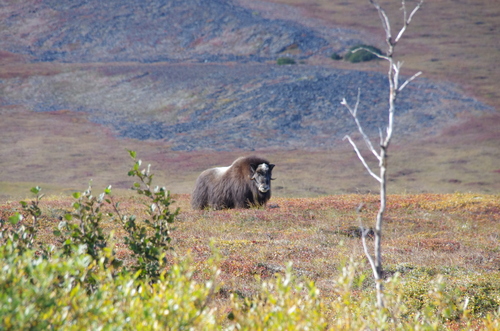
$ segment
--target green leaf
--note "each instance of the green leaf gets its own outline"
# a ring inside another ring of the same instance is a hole
[[[116,259],[115,258],[112,262],[112,266],[115,268],[119,268],[123,266],[123,261]]]
[[[128,150],[130,156],[134,159],[136,158],[136,152],[131,150]]]
[[[31,188],[30,192],[34,193],[32,194],[37,194],[41,191],[41,187],[37,186],[32,188]]]
[[[111,195],[111,187],[113,186],[109,185],[104,191],[104,193],[109,195],[110,193]]]
[[[16,225],[17,224],[21,221],[22,221],[23,217],[20,213],[16,212],[13,216],[9,217],[9,221],[12,225]]]
[[[81,197],[81,193],[79,192],[74,192],[76,193],[72,193],[74,194],[72,195],[75,199],[79,199]]]

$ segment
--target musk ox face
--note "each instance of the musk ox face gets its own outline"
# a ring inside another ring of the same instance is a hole
[[[264,163],[257,165],[251,165],[251,170],[252,176],[251,178],[254,182],[257,187],[258,191],[262,193],[266,193],[271,189],[272,171],[273,167],[274,169],[274,164],[269,164]]]

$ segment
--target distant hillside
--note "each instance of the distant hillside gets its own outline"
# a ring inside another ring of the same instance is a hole
[[[352,30],[313,28],[286,20],[265,18],[257,11],[251,11],[230,0],[148,1],[72,1],[12,2],[3,8],[0,49],[28,56],[31,62],[51,61],[77,63],[113,62],[113,66],[71,68],[49,75],[7,78],[2,81],[1,105],[21,104],[35,111],[73,110],[87,113],[92,121],[109,126],[118,136],[139,139],[158,139],[166,141],[174,150],[223,150],[277,147],[286,148],[320,148],[339,143],[344,135],[354,130],[353,123],[340,101],[345,97],[353,101],[359,87],[362,93],[361,120],[375,132],[384,125],[387,90],[385,75],[378,73],[335,69],[329,66],[307,65],[307,58],[314,56],[328,57],[333,51],[341,52],[350,45],[360,42]],[[397,130],[407,137],[428,128],[437,129],[463,112],[483,111],[489,109],[472,99],[463,96],[453,87],[420,79],[408,89],[400,99]],[[274,64],[279,54],[286,54],[304,63],[294,66],[278,66]],[[139,65],[153,62],[157,65]]]
[[[108,126],[119,136],[143,140],[154,139],[166,141],[174,150],[209,150],[256,149],[278,147],[287,149],[304,147],[320,149],[341,143],[344,135],[355,130],[350,114],[340,103],[343,97],[354,102],[358,87],[361,88],[362,101],[360,105],[361,119],[373,131],[384,126],[387,92],[386,76],[378,73],[336,69],[319,66],[280,66],[265,64],[228,65],[220,64],[119,66],[77,69],[52,75],[4,79],[2,93],[4,105],[22,104],[35,111],[51,111],[68,109],[87,113],[90,120]],[[403,136],[411,136],[425,129],[437,130],[440,126],[454,120],[459,113],[489,109],[474,100],[463,96],[449,86],[420,79],[405,90],[398,105],[397,130]]]
[[[33,61],[96,62],[136,61],[141,62],[180,62],[262,61],[276,58],[278,54],[291,50],[300,58],[307,58],[314,54],[326,55],[350,45],[355,41],[343,37],[350,32],[337,30],[335,35],[326,36],[314,30],[290,21],[265,19],[258,12],[248,10],[228,0],[187,0],[177,1],[154,0],[150,1],[118,0],[102,1],[98,0],[82,1],[63,0],[45,1],[12,2],[3,7],[1,18],[2,23],[0,48],[11,52],[29,55]]]

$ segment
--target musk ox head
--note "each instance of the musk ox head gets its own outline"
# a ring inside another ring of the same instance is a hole
[[[252,174],[251,178],[254,182],[257,187],[258,191],[262,193],[267,193],[271,188],[271,180],[273,180],[272,175],[272,170],[275,165],[273,164],[262,163],[257,165],[253,164],[251,166],[251,174]]]

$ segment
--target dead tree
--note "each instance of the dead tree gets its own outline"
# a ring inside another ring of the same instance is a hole
[[[400,92],[414,79],[422,73],[420,71],[400,84],[400,70],[402,66],[402,62],[394,60],[394,50],[410,23],[413,17],[422,5],[423,0],[419,0],[419,2],[411,12],[407,11],[405,0],[402,0],[402,9],[404,21],[403,26],[399,31],[395,37],[393,37],[389,19],[386,13],[381,7],[378,2],[374,0],[369,1],[377,10],[386,34],[385,38],[388,50],[385,55],[378,54],[373,52],[378,57],[388,61],[389,65],[388,77],[389,85],[388,116],[387,127],[385,133],[379,128],[379,150],[376,149],[371,140],[365,132],[359,120],[357,115],[360,99],[360,90],[358,90],[357,100],[353,107],[343,98],[342,103],[349,111],[353,117],[359,132],[366,146],[374,156],[378,162],[379,168],[379,174],[375,173],[368,164],[357,145],[349,135],[345,136],[343,140],[347,139],[353,147],[358,157],[369,174],[379,182],[380,186],[380,207],[376,218],[376,222],[374,234],[374,246],[373,253],[370,253],[366,240],[367,229],[362,229],[362,241],[365,254],[371,266],[376,283],[377,301],[378,308],[384,308],[383,285],[383,272],[381,247],[382,237],[382,230],[387,198],[386,186],[387,182],[387,155],[390,143],[393,135],[394,117],[396,111],[395,102]],[[363,49],[370,52],[370,50],[365,48],[360,48],[354,51]]]

